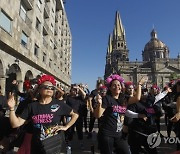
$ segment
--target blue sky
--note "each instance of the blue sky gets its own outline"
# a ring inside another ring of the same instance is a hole
[[[180,51],[180,0],[66,0],[65,8],[71,30],[72,36],[72,83],[87,83],[90,90],[94,90],[97,77],[104,77],[105,61],[106,51],[108,43],[108,38],[109,34],[113,31],[115,19],[115,15],[116,11],[120,12],[121,19],[126,32],[126,38],[127,44],[129,51],[129,55],[130,61],[135,61],[136,57],[139,61],[143,60],[141,55],[145,45],[150,39],[150,33],[152,30],[154,25],[156,31],[159,39],[165,43],[170,49],[170,57],[175,59]]]

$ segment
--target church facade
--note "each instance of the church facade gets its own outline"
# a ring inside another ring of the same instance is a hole
[[[142,61],[129,61],[129,51],[127,45],[125,31],[123,26],[122,23],[119,12],[116,12],[115,23],[114,30],[113,28],[113,33],[109,35],[108,48],[107,47],[106,61],[104,78],[112,74],[117,73],[124,77],[125,81],[132,81],[135,85],[139,81],[142,76],[146,76],[146,74],[149,78],[148,83],[149,87],[152,84],[156,84],[161,88],[165,86],[174,76],[179,76],[180,72],[180,57],[178,54],[177,58],[170,58],[169,55],[170,52],[168,46],[158,39],[157,34],[157,33],[154,28],[151,32],[151,36],[150,40],[145,46],[143,51],[142,52]]]

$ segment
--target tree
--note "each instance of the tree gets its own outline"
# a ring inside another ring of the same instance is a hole
[[[171,80],[169,81],[174,80],[178,79],[178,76],[176,72],[172,72],[174,73],[171,73],[169,79]]]

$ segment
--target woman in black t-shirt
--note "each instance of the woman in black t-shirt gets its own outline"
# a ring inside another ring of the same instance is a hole
[[[116,154],[120,154],[121,153],[125,154],[129,154],[130,152],[127,141],[123,136],[124,117],[125,115],[127,104],[130,104],[135,103],[139,101],[141,96],[141,85],[148,79],[146,78],[142,78],[139,82],[137,88],[137,92],[135,96],[130,98],[126,99],[124,94],[122,92],[124,80],[121,76],[117,75],[112,75],[106,79],[108,90],[107,94],[104,98],[99,95],[96,97],[98,104],[94,112],[95,118],[99,118],[103,115],[102,121],[101,125],[99,129],[99,146],[101,154],[111,154],[113,153],[113,149],[115,148]]]
[[[176,107],[176,114],[169,120],[174,123],[175,130],[174,130],[176,134],[176,136],[179,140],[180,138],[180,80],[177,80],[177,81],[173,88],[173,94],[175,95]],[[177,150],[180,150],[180,143],[177,142]]]
[[[15,106],[15,102],[13,94],[9,93],[8,105],[10,109],[10,114],[9,116],[11,124],[13,128],[16,128],[22,125],[28,120],[32,120],[33,128],[33,133],[31,150],[31,154],[43,154],[45,153],[42,148],[42,141],[47,138],[52,136],[61,130],[65,131],[66,130],[74,124],[78,117],[78,114],[74,113],[72,109],[67,105],[63,102],[52,98],[54,91],[55,87],[54,87],[56,83],[54,77],[53,77],[49,75],[44,75],[38,80],[39,88],[39,99],[33,103],[30,103],[19,116],[19,117],[16,116],[14,108]],[[60,125],[60,120],[63,115],[68,115],[72,116],[71,120],[64,126]]]

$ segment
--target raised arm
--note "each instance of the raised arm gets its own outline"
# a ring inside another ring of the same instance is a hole
[[[86,98],[86,94],[82,87],[78,86],[76,87],[79,91],[79,93],[82,97],[84,100]]]
[[[88,107],[93,114],[94,110],[92,104],[92,99],[94,98],[90,97],[87,99],[87,101]]]
[[[94,115],[96,118],[100,118],[105,110],[105,108],[102,108],[102,98],[99,94],[96,96],[96,100],[98,104],[97,106],[94,110]]]
[[[149,77],[145,76],[141,78],[137,85],[137,90],[135,96],[129,98],[128,103],[129,104],[131,104],[139,102],[139,101],[141,98],[141,91],[142,85],[146,84],[146,83],[148,79],[148,78]]]
[[[9,100],[8,98],[7,103],[9,107],[9,113],[10,111],[9,116],[10,122],[12,127],[15,128],[16,128],[24,124],[25,122],[25,120],[21,118],[16,116],[15,111],[15,103],[14,96],[11,92],[9,95]]]
[[[164,91],[163,92],[158,94],[158,95],[155,96],[155,100],[154,105],[156,103],[163,98],[169,93],[167,92],[171,92],[171,89],[170,88],[166,88],[168,89]]]
[[[172,122],[178,122],[180,119],[180,95],[177,99],[176,104],[177,114],[176,112],[175,116],[170,119]]]

